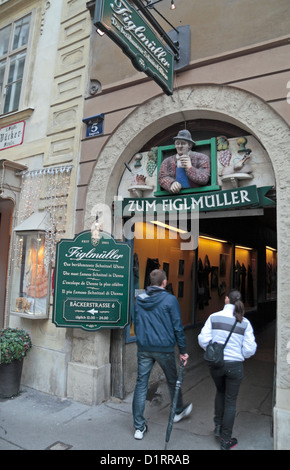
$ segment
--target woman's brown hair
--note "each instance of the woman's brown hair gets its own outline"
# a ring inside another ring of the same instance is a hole
[[[232,303],[235,307],[233,314],[234,314],[238,322],[242,322],[244,314],[244,305],[242,301],[242,297],[240,292],[236,289],[232,289],[227,295],[231,305]]]

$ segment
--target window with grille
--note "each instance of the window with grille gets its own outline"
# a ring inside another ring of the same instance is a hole
[[[28,15],[0,29],[0,114],[4,114],[15,111],[19,109],[26,57],[29,37],[30,24],[31,20],[31,15]]]

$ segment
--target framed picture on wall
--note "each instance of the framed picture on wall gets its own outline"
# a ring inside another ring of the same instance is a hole
[[[211,271],[211,288],[217,288],[218,286],[218,266],[212,266]]]
[[[226,265],[227,255],[225,254],[220,254],[220,276],[225,276],[226,274]]]
[[[182,281],[181,280],[178,284],[178,296],[179,298],[183,298],[184,292],[184,282]]]
[[[163,265],[162,269],[164,269],[162,270],[166,273],[167,279],[168,281],[169,277],[169,268],[170,264],[166,262],[164,262]]]
[[[184,275],[184,260],[179,260],[179,262],[178,275],[180,276]]]

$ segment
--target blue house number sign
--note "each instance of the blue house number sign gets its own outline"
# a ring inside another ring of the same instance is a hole
[[[93,137],[104,134],[103,133],[104,115],[105,114],[101,114],[94,116],[86,118],[85,117],[82,121],[86,124],[86,137]]]

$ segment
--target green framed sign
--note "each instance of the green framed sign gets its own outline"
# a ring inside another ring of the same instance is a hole
[[[211,166],[211,175],[210,180],[208,185],[194,188],[184,189],[180,190],[179,194],[189,194],[199,192],[211,191],[221,189],[217,183],[217,154],[216,137],[209,139],[200,141],[196,141],[193,149],[191,150],[194,151],[199,152],[207,154],[210,158]],[[159,176],[159,171],[162,161],[167,157],[176,154],[176,150],[174,145],[164,146],[158,147],[157,174]],[[157,189],[154,195],[156,196],[171,195],[173,194],[162,189],[159,184],[157,176]]]
[[[152,78],[163,90],[168,95],[172,95],[173,89],[174,54],[159,39],[148,24],[140,14],[128,0],[96,0],[94,25],[108,35],[123,51],[131,60],[136,69],[143,72]]]
[[[129,299],[131,260],[131,248],[127,243],[116,241],[111,235],[100,231],[100,238],[96,244],[92,244],[91,237],[91,231],[83,231],[72,240],[64,239],[58,242],[56,252],[56,261],[54,283],[53,322],[58,327],[68,327],[79,328],[90,331],[107,328],[124,328],[129,322]]]

